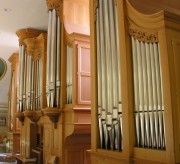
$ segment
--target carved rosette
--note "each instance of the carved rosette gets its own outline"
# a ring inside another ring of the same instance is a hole
[[[36,37],[39,36],[43,31],[44,33],[44,31],[33,29],[21,29],[16,32],[16,33],[19,38],[19,45],[24,45],[25,44],[24,41],[25,39],[30,38]]]
[[[136,39],[140,41],[146,42],[149,43],[158,42],[158,33],[156,32],[146,32],[139,30],[135,29],[131,29],[130,27],[129,32],[129,34],[135,38]]]
[[[48,11],[49,10],[56,9],[57,15],[59,16],[60,20],[60,22],[63,22],[63,0],[46,0],[47,2]]]

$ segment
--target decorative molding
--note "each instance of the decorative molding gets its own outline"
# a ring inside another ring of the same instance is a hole
[[[40,30],[32,29],[27,28],[29,29],[21,29],[16,32],[16,33],[19,38],[19,45],[24,45],[24,40],[28,38],[31,38],[39,36],[40,34],[44,32],[45,31]]]
[[[131,29],[130,27],[129,32],[129,34],[135,38],[136,39],[140,41],[151,43],[149,42],[158,42],[158,33],[156,32],[146,32],[139,30],[135,29]]]
[[[24,124],[24,117],[25,119],[24,114],[23,112],[17,112],[16,114],[15,112],[15,117],[17,117],[22,124],[23,127]]]
[[[11,64],[12,71],[13,69],[14,71],[17,64],[18,64],[19,58],[19,54],[17,53],[13,53],[8,60]]]
[[[27,55],[31,55],[34,61],[38,60],[42,57],[46,50],[47,38],[47,34],[45,33],[41,33],[38,37],[30,38],[24,40],[24,43],[26,46]]]
[[[25,117],[27,117],[33,122],[36,124],[39,120],[42,115],[41,111],[29,111],[31,110],[27,111],[29,110],[23,112]]]
[[[65,41],[66,45],[70,46],[71,48],[73,45],[74,37],[66,32],[65,33]]]
[[[94,0],[94,4],[93,2],[94,6],[94,22],[96,22],[96,20],[97,14],[96,16],[98,5],[99,7],[99,0]]]
[[[57,126],[57,123],[59,119],[59,117],[61,113],[61,111],[57,108],[47,108],[42,110],[43,114],[43,115],[48,116],[52,123],[54,123],[54,127],[56,130]]]
[[[46,0],[48,9],[49,10],[55,9],[57,13],[58,17],[59,15],[60,21],[61,22],[63,22],[63,0]]]

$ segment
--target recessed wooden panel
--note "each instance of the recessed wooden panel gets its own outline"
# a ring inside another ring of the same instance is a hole
[[[78,45],[78,103],[81,104],[90,104],[91,100],[91,85],[90,68],[90,50],[89,46],[85,45]]]
[[[80,63],[81,61],[80,66],[81,66],[80,70],[81,72],[85,72],[90,73],[90,49],[86,47],[81,47],[80,52]]]
[[[77,147],[77,149],[73,148],[74,149],[70,149],[66,150],[66,164],[71,164],[75,163],[80,164],[84,164],[83,159],[83,154],[84,156],[83,152],[84,153],[82,149],[78,149]]]
[[[49,128],[45,128],[44,131],[44,138],[45,136],[44,143],[44,147],[49,147],[50,143],[50,129]]]
[[[174,109],[174,114],[176,118],[175,120],[174,118],[176,132],[175,141],[176,142],[175,147],[175,151],[178,152],[179,152],[180,144],[180,128],[179,124],[180,124],[179,118],[180,112],[180,84],[179,86],[180,82],[180,62],[179,64],[180,60],[180,40],[176,39],[175,38],[172,42],[174,56],[173,54],[174,66],[175,81],[173,81],[173,85],[175,90],[174,89],[175,95],[174,102],[176,102],[172,105],[177,109],[175,111]],[[180,155],[176,156],[176,161],[180,161],[180,156],[178,156]]]
[[[68,33],[76,32],[79,33],[89,34],[89,1],[85,0],[65,0],[64,3],[64,14],[65,26]],[[71,14],[68,13],[71,12]]]
[[[83,76],[83,74],[80,78],[81,87],[80,94],[81,94],[80,97],[80,102],[89,103],[90,103],[91,99],[91,92],[90,87],[89,87],[91,83],[90,84],[90,80],[91,80],[89,76]]]

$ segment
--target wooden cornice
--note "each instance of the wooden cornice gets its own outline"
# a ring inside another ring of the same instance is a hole
[[[42,33],[37,37],[29,38],[24,40],[24,43],[26,46],[27,55],[31,55],[34,61],[35,61],[42,57],[43,54],[45,54],[47,41],[47,35],[46,33]]]
[[[24,45],[24,40],[28,38],[31,38],[39,36],[40,34],[44,32],[45,31],[40,30],[32,29],[27,28],[29,29],[21,29],[16,32],[16,33],[19,38],[19,43],[20,45]]]
[[[70,34],[69,34],[65,31],[64,35],[65,33],[65,41],[66,45],[70,46],[71,48],[74,40],[74,37]]]
[[[59,16],[61,23],[63,20],[63,0],[46,0],[48,9],[48,11],[54,9],[56,10],[58,16]]]
[[[42,33],[37,37],[38,43],[38,49],[40,53],[41,57],[43,57],[41,56],[46,54],[47,44],[47,33]]]
[[[17,53],[13,53],[8,60],[11,64],[12,69],[14,70],[16,65],[17,65],[17,64],[19,60],[19,54]]]
[[[90,42],[90,36],[85,34],[76,33],[76,32],[70,34],[66,32],[66,30],[63,31],[65,31],[64,35],[65,35],[65,42],[67,46],[68,44],[71,48],[73,44],[75,41],[81,41]]]
[[[139,29],[151,31],[156,31],[165,27],[167,27],[175,29],[180,30],[180,25],[179,27],[180,19],[180,15],[179,15],[172,13],[169,12],[165,10],[163,10],[153,14],[145,14],[141,13],[134,8],[129,2],[130,1],[126,0],[127,15],[128,23],[131,24],[129,25],[134,27],[130,29],[135,29],[136,27],[136,30]]]

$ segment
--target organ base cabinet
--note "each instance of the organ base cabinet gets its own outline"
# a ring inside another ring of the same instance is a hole
[[[91,163],[94,164],[123,164],[134,163],[141,164],[180,163],[180,118],[180,68],[179,64],[180,58],[180,15],[164,10],[154,14],[146,15],[139,12],[126,0],[96,0],[90,2],[91,41],[91,62],[93,66],[91,70],[92,76],[92,102],[92,134]]]

